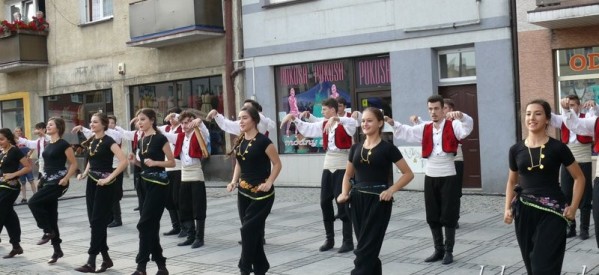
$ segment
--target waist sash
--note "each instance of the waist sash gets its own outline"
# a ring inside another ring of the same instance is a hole
[[[109,177],[112,172],[103,172],[90,170],[88,173],[89,178],[93,180],[93,181],[97,183],[100,179],[104,179]],[[114,183],[116,181],[116,177],[109,182],[104,185],[109,185]]]
[[[146,181],[152,183],[165,186],[169,184],[169,182],[166,171],[153,172],[149,172],[143,171],[140,174],[141,178]]]

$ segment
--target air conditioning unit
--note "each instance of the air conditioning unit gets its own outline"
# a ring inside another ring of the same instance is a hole
[[[559,5],[561,4],[562,0],[536,0],[536,3],[537,7],[543,7]]]

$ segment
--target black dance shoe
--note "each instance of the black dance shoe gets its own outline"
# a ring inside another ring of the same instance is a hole
[[[5,259],[7,259],[12,258],[17,255],[23,254],[24,251],[23,251],[22,247],[18,246],[16,247],[15,247],[5,256],[2,257]]]
[[[57,262],[58,259],[64,256],[64,253],[62,251],[59,251],[55,252],[47,262],[48,264],[52,264]]]
[[[55,235],[54,233],[45,233],[42,237],[40,241],[38,241],[37,245],[42,245],[47,243],[56,236]]]
[[[93,266],[89,264],[86,264],[82,266],[74,269],[77,271],[83,273],[95,273],[95,266]]]

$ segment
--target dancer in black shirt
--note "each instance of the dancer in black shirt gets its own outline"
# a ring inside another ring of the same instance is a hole
[[[403,188],[413,179],[414,175],[404,159],[398,148],[391,143],[381,140],[381,134],[384,123],[383,113],[378,109],[370,107],[363,111],[361,126],[366,138],[362,144],[354,144],[350,150],[349,157],[343,180],[343,189],[337,200],[340,204],[349,200],[349,209],[357,240],[357,246],[354,252],[356,256],[354,263],[355,267],[350,274],[382,274],[382,263],[378,258],[392,210],[393,194]],[[388,186],[388,178],[392,171],[392,165],[396,165],[403,175],[392,185]],[[355,176],[355,183],[352,187],[349,180]]]
[[[568,225],[575,217],[584,189],[584,175],[569,148],[564,144],[548,136],[546,130],[551,117],[551,108],[545,100],[533,100],[526,106],[525,124],[528,129],[528,135],[525,140],[519,142],[511,147],[509,153],[509,163],[510,169],[506,189],[506,194],[504,222],[510,224],[515,221],[516,236],[526,268],[528,274],[560,274],[564,257],[566,245],[566,232]],[[574,179],[572,204],[568,206],[559,184],[559,171],[562,163]]]
[[[55,263],[58,259],[64,255],[60,246],[61,240],[57,222],[58,218],[58,199],[68,190],[69,180],[77,171],[77,164],[73,150],[69,143],[61,138],[65,131],[65,121],[61,118],[54,117],[49,119],[47,125],[46,132],[50,137],[50,142],[46,146],[42,154],[44,161],[44,173],[39,182],[39,189],[30,199],[28,205],[36,221],[39,228],[43,230],[44,234],[41,240],[36,244],[41,245],[51,241],[54,249],[54,253],[47,263]],[[65,167],[67,160],[69,163],[68,169]]]
[[[150,260],[150,253],[152,256],[152,260],[156,262],[158,269],[157,274],[161,275],[170,274],[166,268],[166,259],[162,254],[162,249],[159,236],[160,220],[163,214],[168,193],[167,187],[169,183],[165,167],[174,167],[175,163],[169,143],[167,139],[156,127],[156,112],[151,109],[144,108],[137,111],[137,124],[140,131],[143,131],[144,136],[139,143],[139,150],[137,151],[140,161],[137,161],[134,155],[129,156],[130,161],[140,166],[142,170],[140,174],[141,180],[145,194],[140,210],[140,219],[137,225],[140,240],[139,245],[139,251],[136,259],[137,267],[133,275],[145,275],[147,262]]]
[[[15,137],[10,129],[4,128],[0,130],[0,147],[1,151],[0,158],[0,169],[1,173],[0,182],[0,228],[6,227],[11,243],[13,247],[9,254],[2,258],[8,259],[23,253],[23,250],[20,244],[21,231],[19,218],[13,207],[14,204],[19,194],[20,187],[19,176],[27,174],[31,171],[31,163],[27,157],[16,146]],[[19,170],[19,164],[23,166]]]
[[[87,263],[75,270],[80,272],[87,273],[103,272],[114,265],[108,254],[107,235],[107,226],[111,219],[113,202],[117,198],[115,194],[118,190],[117,178],[127,166],[127,161],[125,155],[112,137],[108,136],[105,132],[108,128],[109,121],[107,116],[103,113],[96,113],[91,117],[90,129],[93,133],[88,142],[88,148],[89,160],[86,168],[84,172],[78,176],[80,180],[87,177],[86,199],[87,209],[91,230],[91,236],[90,247],[88,251],[89,257]],[[96,272],[96,258],[99,253],[102,254],[103,262],[100,269]],[[120,164],[116,169],[112,168],[113,164],[113,159],[116,155]]]
[[[238,266],[242,274],[249,274],[253,272],[257,275],[266,273],[270,267],[264,251],[264,245],[262,241],[264,236],[265,221],[269,214],[274,202],[274,183],[282,167],[277,151],[271,141],[264,135],[259,133],[257,127],[260,121],[259,111],[252,107],[242,107],[239,117],[241,134],[238,138],[231,154],[235,154],[236,162],[232,181],[226,186],[229,193],[238,187],[238,210],[242,225],[241,229],[242,251]]]

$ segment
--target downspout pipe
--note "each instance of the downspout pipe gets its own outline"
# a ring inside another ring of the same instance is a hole
[[[511,30],[512,52],[513,74],[514,82],[513,80],[514,98],[515,118],[516,138],[516,142],[522,139],[521,108],[520,80],[519,75],[519,61],[518,30],[517,11],[516,0],[509,0],[510,6]]]
[[[232,76],[234,70],[233,61],[233,37],[234,33],[233,18],[233,7],[232,0],[223,0],[224,4],[225,46],[225,65],[224,80],[226,83],[225,87],[226,103],[225,113],[225,117],[230,117],[235,115],[236,111],[235,103],[234,82]]]

